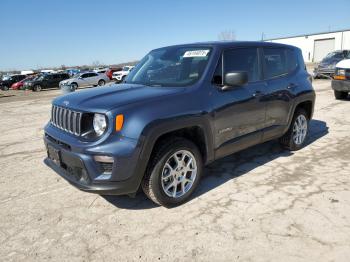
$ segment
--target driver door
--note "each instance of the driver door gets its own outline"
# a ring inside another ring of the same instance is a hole
[[[222,157],[261,142],[262,140],[262,130],[265,126],[266,103],[264,97],[266,86],[262,78],[260,61],[258,48],[253,47],[251,48],[238,48],[225,50],[223,53],[214,75],[213,84],[214,89],[212,101],[214,101],[214,119],[216,158]],[[238,71],[244,71],[248,73],[248,83],[243,86],[233,87],[226,91],[222,91],[223,81],[225,74],[229,72],[236,72]]]

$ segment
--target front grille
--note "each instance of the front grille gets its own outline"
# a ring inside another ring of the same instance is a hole
[[[51,123],[58,128],[68,132],[79,136],[81,133],[81,125],[82,113],[78,112],[68,109],[56,106],[52,106],[51,117]]]

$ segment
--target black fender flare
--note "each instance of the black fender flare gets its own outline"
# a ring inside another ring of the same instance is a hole
[[[176,117],[167,119],[166,120],[162,119],[152,122],[145,127],[141,134],[140,143],[142,143],[142,147],[140,155],[140,159],[143,161],[148,162],[150,156],[156,142],[162,135],[175,131],[186,128],[195,127],[199,127],[203,132],[205,143],[206,159],[206,163],[210,162],[214,160],[214,152],[213,145],[214,147],[213,133],[208,116],[198,115],[193,116]]]

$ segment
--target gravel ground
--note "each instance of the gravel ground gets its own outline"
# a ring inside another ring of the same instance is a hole
[[[2,261],[160,261],[347,261],[350,257],[350,101],[335,101],[329,80],[318,80],[313,83],[317,93],[316,108],[307,147],[297,152],[290,153],[281,149],[276,140],[256,146],[213,163],[205,169],[205,174],[193,199],[184,205],[171,209],[156,206],[140,192],[134,199],[124,196],[103,197],[78,191],[44,165],[43,160],[46,154],[42,141],[43,127],[49,118],[51,99],[59,94],[59,90],[36,93],[20,91],[0,92],[0,165],[1,169],[0,184],[0,256]]]

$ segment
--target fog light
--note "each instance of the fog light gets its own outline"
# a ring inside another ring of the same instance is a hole
[[[95,161],[98,162],[108,163],[112,163],[114,162],[114,158],[109,156],[97,155],[95,155],[94,158]]]

